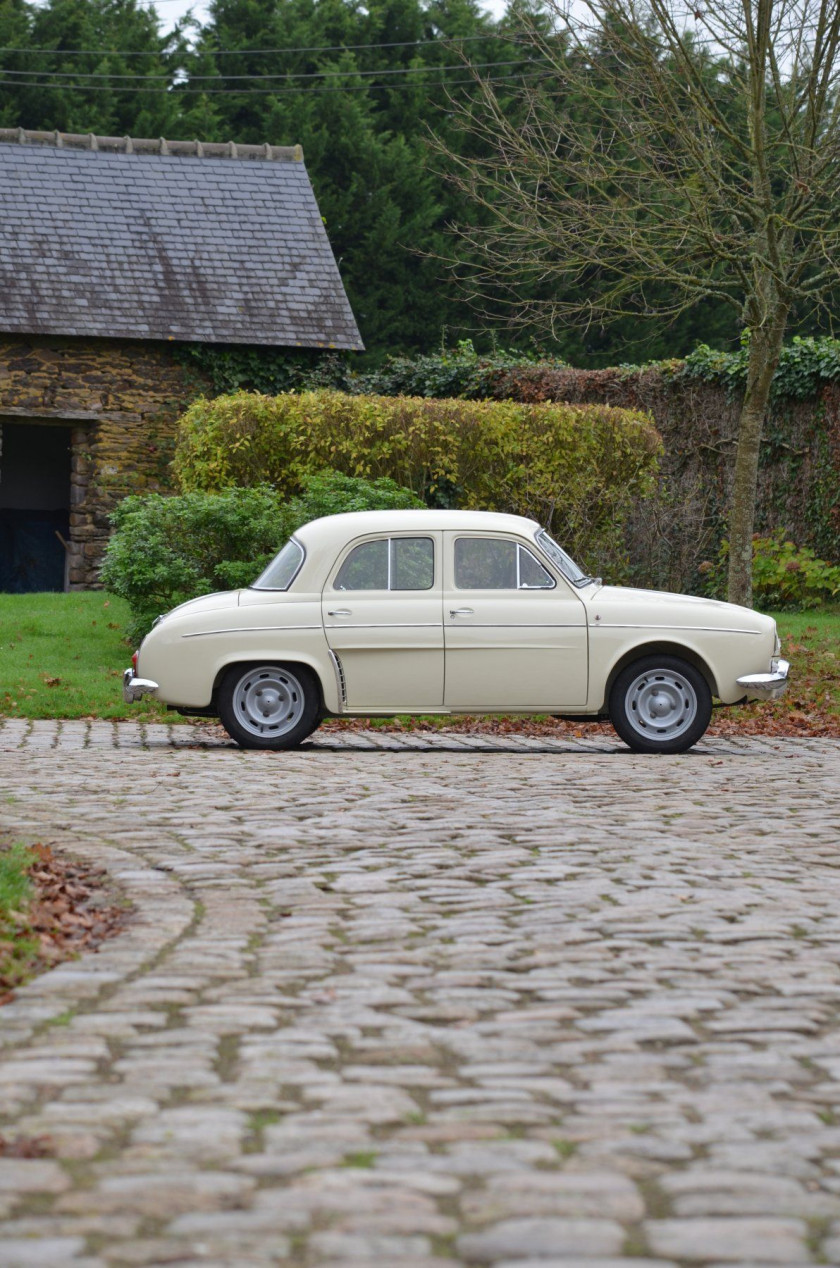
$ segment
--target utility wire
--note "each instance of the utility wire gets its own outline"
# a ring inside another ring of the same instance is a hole
[[[294,87],[256,88],[247,87],[227,89],[203,88],[199,90],[203,95],[266,95],[327,93],[382,90],[397,92],[415,89],[446,88],[464,84],[477,85],[476,77],[454,80],[439,79],[427,82],[415,81],[409,84],[380,84],[348,85],[336,87],[318,85]],[[128,91],[134,93],[157,93],[168,92],[174,89],[189,90],[192,84],[187,80],[157,87],[121,86],[64,83],[47,85],[36,81],[6,80],[0,78],[0,86],[19,88],[34,88],[60,90],[75,90],[87,93]],[[493,85],[506,82],[547,77],[544,71],[491,77],[479,82]]]
[[[193,75],[180,67],[165,75],[149,75],[103,72],[95,73],[67,71],[31,70],[13,70],[0,66],[0,74],[18,77],[29,76],[72,78],[74,82],[81,80],[120,80],[149,82],[154,81],[170,82],[175,74],[186,74],[191,82],[224,80],[228,82],[234,81],[257,82],[276,79],[291,80],[329,79],[334,80],[381,76],[404,76],[432,71],[463,70],[464,66],[458,62],[447,65],[430,65],[372,70],[297,72],[281,72],[253,75]],[[473,69],[482,69],[520,65],[525,58],[470,64]],[[527,59],[529,64],[533,64],[535,59]]]
[[[510,35],[494,33],[483,35],[440,37],[412,41],[378,42],[359,44],[344,44],[336,46],[294,46],[275,48],[225,49],[202,49],[214,57],[227,56],[314,53],[322,53],[391,48],[449,46],[458,43],[493,40],[511,42],[515,37]],[[127,51],[98,49],[59,49],[41,46],[18,47],[14,46],[0,46],[0,52],[6,52],[39,54],[59,53],[63,56],[103,55],[107,53],[114,53],[124,57],[138,57],[158,55],[155,50],[131,50]]]

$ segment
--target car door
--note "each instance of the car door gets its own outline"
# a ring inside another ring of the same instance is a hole
[[[441,533],[430,532],[373,535],[350,543],[338,558],[322,593],[322,614],[325,633],[343,679],[346,707],[352,711],[392,712],[441,709],[443,702],[443,659]]]
[[[588,655],[585,605],[564,578],[556,575],[526,542],[505,535],[451,531],[444,534],[444,570],[445,706],[453,710],[555,710],[587,704]]]

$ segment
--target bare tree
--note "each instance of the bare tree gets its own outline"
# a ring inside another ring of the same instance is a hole
[[[506,291],[519,318],[554,330],[562,322],[660,314],[668,318],[708,297],[734,306],[749,340],[748,370],[734,466],[730,521],[729,599],[751,603],[752,543],[760,443],[770,392],[786,329],[797,316],[825,303],[840,271],[840,0],[575,0],[572,12],[549,0],[550,29],[528,19],[524,39],[535,66],[515,110],[487,83],[462,120],[486,158],[447,154],[457,181],[483,209],[480,227],[459,226],[470,247],[469,278],[477,297],[485,288]]]

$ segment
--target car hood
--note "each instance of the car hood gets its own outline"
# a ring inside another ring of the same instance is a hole
[[[721,601],[673,593],[603,585],[586,597],[590,621],[600,617],[601,623],[619,624],[642,623],[654,626],[667,624],[685,627],[743,630],[752,632],[764,630],[773,624],[772,618],[742,606]]]

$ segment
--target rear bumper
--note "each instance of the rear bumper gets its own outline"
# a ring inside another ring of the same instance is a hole
[[[145,695],[156,693],[160,686],[152,680],[136,677],[132,668],[124,670],[123,679],[123,698],[128,703],[134,703]]]
[[[738,686],[743,688],[751,699],[766,700],[773,700],[779,698],[785,690],[787,685],[789,672],[789,662],[779,659],[775,670],[769,673],[745,675],[737,679]]]

